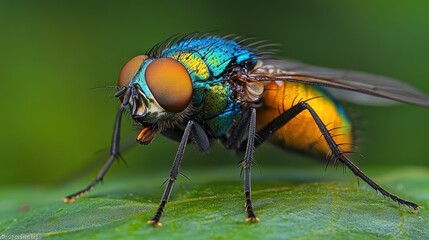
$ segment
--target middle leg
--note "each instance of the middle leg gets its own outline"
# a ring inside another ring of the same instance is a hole
[[[247,215],[246,222],[256,222],[260,219],[254,214],[253,206],[251,200],[251,167],[253,159],[254,145],[254,141],[256,133],[256,112],[255,108],[249,108],[250,116],[248,130],[248,136],[246,149],[243,162],[242,163],[244,171],[244,182],[245,204],[245,210]]]

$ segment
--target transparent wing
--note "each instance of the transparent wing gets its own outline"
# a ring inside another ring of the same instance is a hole
[[[410,86],[397,80],[388,77],[353,71],[333,69],[308,65],[297,61],[281,59],[283,60],[260,60],[255,68],[246,76],[253,80],[264,81],[283,81],[298,82],[326,87],[327,90],[335,96],[347,101],[363,104],[373,103],[378,104],[383,104],[389,102],[378,99],[381,98],[424,106],[429,106],[429,97]],[[375,96],[379,98],[372,97],[367,95]]]

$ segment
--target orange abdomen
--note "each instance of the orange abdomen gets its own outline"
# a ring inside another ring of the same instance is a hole
[[[301,84],[289,82],[271,82],[265,86],[264,94],[262,98],[263,106],[257,109],[257,130],[262,129],[274,119],[294,105],[301,101],[312,99],[306,102],[313,108],[327,128],[335,141],[342,151],[351,151],[353,141],[352,134],[352,125],[342,106],[337,103],[327,94],[318,88],[310,85]],[[317,125],[308,111],[304,110],[275,132],[270,136],[269,141],[282,148],[291,149],[310,154],[324,157],[330,154],[330,150]]]

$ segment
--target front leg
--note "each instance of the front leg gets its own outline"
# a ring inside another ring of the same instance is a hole
[[[156,226],[163,226],[160,222],[163,213],[170,196],[179,171],[181,162],[183,158],[184,152],[191,130],[194,125],[194,121],[190,120],[187,125],[185,129],[176,154],[170,174],[169,179],[159,206],[157,211],[153,218],[146,223]]]
[[[97,184],[101,182],[111,166],[116,159],[121,158],[120,151],[119,153],[120,145],[119,147],[120,141],[120,133],[121,121],[123,113],[125,109],[128,105],[130,101],[131,95],[132,97],[133,88],[128,87],[124,87],[118,91],[115,95],[116,97],[120,97],[124,96],[123,101],[117,113],[112,140],[110,151],[110,156],[102,168],[99,172],[95,180],[92,181],[88,186],[81,190],[69,195],[64,198],[64,203],[73,203],[75,200],[77,198],[93,189]]]

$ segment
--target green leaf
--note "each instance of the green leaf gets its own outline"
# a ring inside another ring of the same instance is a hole
[[[183,239],[187,238],[210,239],[373,239],[429,239],[429,215],[427,211],[429,204],[429,170],[425,168],[410,168],[390,170],[370,169],[367,174],[394,194],[418,203],[425,207],[418,214],[381,196],[364,183],[358,185],[355,178],[349,172],[344,175],[332,170],[325,172],[319,168],[310,170],[295,170],[263,169],[263,174],[258,173],[256,169],[253,173],[253,205],[261,222],[250,224],[245,222],[244,199],[241,180],[238,169],[197,169],[184,171],[191,180],[180,178],[162,219],[163,227],[155,228],[146,224],[155,212],[164,187],[159,187],[168,172],[142,176],[134,173],[123,176],[106,177],[106,182],[72,204],[65,204],[61,202],[62,197],[83,187],[86,182],[82,181],[66,187],[59,186],[46,189],[23,188],[2,190],[0,204],[1,216],[0,235],[8,236],[26,234],[40,237],[64,239],[102,238],[129,239]],[[32,208],[27,212],[23,205],[28,206]]]

